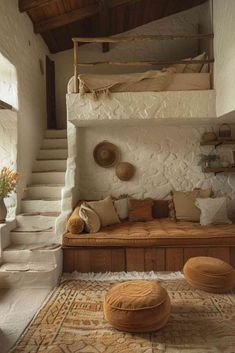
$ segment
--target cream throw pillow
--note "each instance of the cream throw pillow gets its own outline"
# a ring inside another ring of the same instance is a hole
[[[114,224],[120,223],[118,216],[113,204],[111,197],[108,197],[104,199],[105,200],[88,202],[86,204],[98,215],[101,222],[102,227],[103,227]]]
[[[176,219],[179,220],[197,222],[201,221],[200,220],[200,211],[195,205],[196,198],[207,198],[211,196],[211,188],[203,190],[204,189],[196,189],[192,191],[185,192],[181,191],[172,191],[172,194],[175,212]]]
[[[197,64],[187,64],[184,70],[184,73],[197,73],[201,72],[201,70],[204,64],[203,63],[199,63]],[[194,60],[204,60],[206,58],[206,54],[205,52],[201,54],[191,59]]]
[[[197,207],[201,210],[200,223],[203,226],[211,224],[224,224],[226,223],[231,224],[232,222],[228,219],[227,212],[227,202],[226,197],[220,197],[216,198],[197,198],[195,203]]]
[[[85,228],[87,232],[91,233],[95,233],[99,231],[101,226],[101,224],[100,220],[98,216],[91,208],[86,205],[86,203],[83,203],[80,208],[79,213],[80,218],[85,222]]]
[[[129,212],[128,205],[128,198],[124,198],[122,199],[121,199],[114,201],[114,206],[120,219],[123,220],[128,218],[128,210]]]

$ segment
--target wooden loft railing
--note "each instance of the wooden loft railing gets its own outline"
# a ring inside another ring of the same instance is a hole
[[[170,35],[147,35],[128,37],[97,37],[91,38],[77,37],[72,39],[74,44],[74,92],[78,93],[79,88],[78,75],[78,69],[81,65],[87,67],[107,64],[108,65],[126,65],[130,66],[163,65],[180,64],[191,63],[189,64],[204,63],[202,64],[208,63],[208,65],[210,76],[211,88],[213,88],[213,65],[214,61],[213,50],[213,42],[214,34],[178,34]],[[177,60],[155,61],[138,61],[134,62],[114,61],[99,62],[79,63],[79,58],[78,49],[79,43],[111,43],[130,42],[150,40],[174,40],[177,39],[181,39],[190,40],[194,39],[201,40],[208,40],[208,59],[202,60]]]

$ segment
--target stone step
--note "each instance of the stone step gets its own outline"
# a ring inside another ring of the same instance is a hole
[[[55,233],[53,229],[49,229],[46,231],[33,231],[35,232],[30,231],[26,232],[27,231],[21,231],[20,228],[17,228],[10,232],[10,243],[13,244],[25,244],[23,245],[35,243],[33,244],[44,243],[58,243],[58,237]]]
[[[21,201],[21,212],[25,213],[36,212],[60,212],[61,210],[61,200],[59,199],[53,199],[47,198],[49,199],[40,199],[36,200],[24,199]]]
[[[47,231],[47,230],[55,227],[56,218],[58,217],[60,213],[50,212],[46,212],[48,213],[28,213],[20,214],[16,216],[16,220],[17,228],[20,228],[21,231],[39,231],[39,230],[43,231]]]
[[[61,171],[66,171],[67,161],[66,159],[62,159],[58,160],[37,160],[35,161],[33,171],[56,171],[54,170]]]
[[[61,160],[67,159],[68,155],[68,150],[66,149],[41,149],[39,153],[38,160],[54,160],[63,159]]]
[[[65,172],[53,171],[49,172],[33,172],[31,178],[31,183],[34,184],[64,184],[65,182]]]
[[[51,198],[61,198],[61,194],[63,186],[63,184],[49,184],[42,185],[44,184],[38,184],[40,185],[34,184],[36,185],[29,185],[26,189],[24,195],[25,198],[32,199],[37,199],[46,197]]]
[[[43,141],[42,145],[42,149],[46,149],[63,148],[61,149],[65,148],[66,150],[67,146],[67,138],[45,138]]]
[[[46,130],[45,134],[45,138],[67,138],[67,130],[65,129],[56,130],[52,129],[47,129],[49,130]]]
[[[58,279],[60,275],[61,271],[61,266],[56,265],[51,263],[37,263],[32,264],[16,263],[3,263],[0,267],[0,288],[54,288],[58,283]]]
[[[44,264],[44,263],[57,265],[57,264],[61,254],[61,246],[58,244],[51,244],[51,249],[44,248],[50,246],[43,243],[39,244],[30,243],[32,244],[12,244],[6,248],[2,252],[2,259],[3,263],[18,263],[31,264],[38,263]]]

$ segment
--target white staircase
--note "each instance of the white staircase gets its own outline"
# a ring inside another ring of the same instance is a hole
[[[24,197],[21,202],[21,214],[17,215],[16,219],[17,223],[17,228],[10,232],[10,245],[3,250],[2,255],[2,263],[0,267],[0,287],[29,287],[34,288],[51,287],[55,286],[61,273],[62,267],[62,251],[59,242],[59,237],[55,230],[56,219],[61,214],[61,193],[65,182],[65,178],[67,155],[67,130],[47,130],[42,146],[32,172],[31,182],[26,191]]]

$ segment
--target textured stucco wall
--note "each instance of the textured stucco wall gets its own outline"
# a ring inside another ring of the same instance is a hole
[[[212,129],[210,126],[203,126],[199,125],[189,126],[165,126],[154,124],[155,125],[144,127],[114,127],[78,128],[79,132],[77,142],[77,147],[79,154],[79,162],[77,168],[79,175],[79,190],[81,199],[98,199],[110,195],[117,196],[127,193],[135,197],[142,198],[148,197],[165,198],[172,189],[181,190],[191,190],[196,187],[203,187],[212,186],[217,195],[226,194],[231,199],[229,203],[230,212],[234,218],[235,204],[235,175],[231,174],[227,175],[223,174],[215,175],[202,173],[198,163],[200,153],[208,153],[213,147],[201,147],[199,142],[202,134],[205,130]],[[93,155],[93,150],[96,145],[103,140],[107,140],[117,145],[121,152],[121,160],[133,163],[136,168],[136,173],[133,179],[127,182],[120,181],[116,176],[114,168],[105,169],[100,167],[94,162]],[[226,147],[220,147],[221,154]],[[219,127],[215,126],[215,132]]]
[[[189,57],[197,55],[198,47],[197,41],[189,40],[176,40],[174,41],[147,41],[143,41],[132,44],[128,43],[112,44],[108,53],[102,53],[101,44],[93,44],[83,45],[79,50],[79,62],[86,62],[98,61],[119,60],[134,61],[151,59],[149,60],[177,59]],[[204,4],[194,8],[162,19],[137,28],[133,30],[126,32],[125,35],[160,34],[183,33],[194,33],[198,31],[198,25],[200,22],[202,31],[207,32],[210,22],[209,17],[208,4]],[[54,55],[56,67],[56,89],[57,117],[61,127],[65,126],[66,122],[66,108],[65,95],[67,91],[67,84],[73,73],[73,50],[62,52]],[[110,72],[115,73],[123,72],[146,71],[150,67],[123,67],[103,65],[93,68],[80,68],[80,72],[87,72],[106,73]]]
[[[46,122],[45,85],[45,77],[40,74],[39,59],[44,60],[45,56],[48,52],[46,46],[39,35],[34,34],[32,24],[28,16],[19,12],[17,0],[0,0],[0,52],[5,57],[15,66],[17,72],[18,88],[18,100],[19,104],[18,117],[18,168],[21,174],[19,193],[19,198],[22,189],[28,182],[32,168],[33,162],[38,152]]]
[[[17,168],[17,113],[13,111],[7,110],[0,110],[0,170],[5,166],[9,167],[14,170]],[[14,218],[15,214],[16,206],[16,198],[14,194],[8,198],[4,200],[8,208],[8,218]]]
[[[110,98],[106,98],[102,97],[95,101],[90,93],[81,99],[79,94],[67,94],[67,116],[69,121],[78,126],[86,126],[104,124],[133,124],[139,122],[147,122],[151,120],[174,119],[182,120],[183,117],[191,121],[196,119],[215,118],[215,90],[207,90],[203,91],[153,92],[133,92],[113,93]]]
[[[234,63],[235,57],[235,2],[234,0],[214,0],[213,5],[213,16],[214,32],[215,36],[214,41],[214,49],[215,61],[214,68],[215,74],[216,100],[216,107],[217,115],[219,116],[235,110],[235,101],[234,97],[235,85],[235,67]]]

